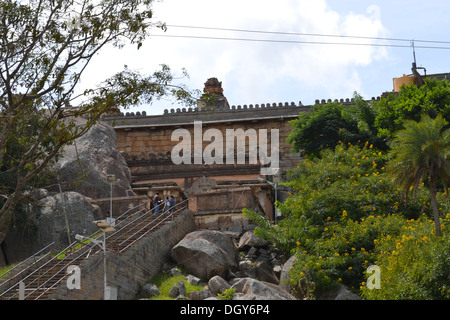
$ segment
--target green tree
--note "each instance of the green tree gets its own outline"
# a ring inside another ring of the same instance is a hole
[[[349,106],[343,110],[342,115],[343,118],[352,123],[356,123],[358,130],[352,131],[345,129],[341,130],[340,134],[344,143],[359,144],[367,142],[373,145],[377,149],[385,151],[388,149],[387,140],[383,137],[378,135],[378,129],[375,122],[378,115],[377,105],[378,101],[366,101],[360,94],[355,93],[353,98],[354,104]]]
[[[379,101],[366,101],[359,94],[355,93],[352,105],[345,106],[335,102],[324,105],[312,105],[312,112],[301,112],[299,117],[290,123],[293,129],[287,140],[292,144],[294,152],[302,151],[306,154],[318,155],[323,148],[333,149],[339,141],[355,144],[368,141],[376,148],[385,151],[389,149],[389,143],[395,132],[403,128],[404,121],[409,120],[419,121],[422,114],[426,114],[434,118],[440,113],[446,121],[450,123],[450,80],[425,79],[424,85],[419,88],[414,84],[402,86],[400,93],[389,93]]]
[[[436,230],[436,235],[442,235],[440,224],[438,208],[436,197],[438,182],[442,182],[443,186],[447,191],[450,180],[450,129],[443,130],[447,124],[442,115],[440,114],[434,119],[427,115],[422,116],[421,121],[417,122],[412,120],[405,121],[403,129],[396,133],[393,143],[392,155],[393,157],[388,166],[390,171],[394,174],[396,182],[403,186],[403,192],[407,198],[410,191],[415,191],[421,182],[425,182],[429,184],[431,204],[433,212]]]
[[[151,6],[153,0],[112,0],[106,1],[84,0],[26,0],[2,0],[0,4],[0,145],[1,183],[0,190],[3,200],[0,206],[0,244],[5,237],[14,208],[25,189],[30,187],[31,181],[44,170],[64,146],[83,134],[110,108],[124,108],[139,103],[150,103],[157,99],[168,96],[189,104],[195,101],[192,94],[184,86],[174,84],[175,80],[168,66],[163,65],[161,69],[150,75],[142,75],[127,68],[101,83],[95,88],[80,88],[81,76],[93,57],[104,47],[110,45],[120,48],[129,43],[139,48],[151,29],[156,26],[151,20],[153,13]],[[84,118],[82,123],[75,121],[80,117]]]
[[[385,140],[377,135],[377,128],[375,127],[376,109],[372,102],[365,101],[359,94],[354,93],[353,105],[347,106],[334,102],[323,105],[316,105],[312,106],[312,112],[304,112],[300,113],[298,118],[289,123],[294,128],[288,137],[288,142],[292,144],[295,152],[303,151],[306,154],[318,155],[322,149],[329,149],[333,150],[339,142],[355,144],[363,144],[367,141],[378,149],[385,150],[386,148]]]
[[[403,128],[403,124],[405,120],[410,120],[419,121],[422,114],[426,114],[434,119],[440,113],[446,121],[450,121],[450,81],[446,80],[428,79],[424,79],[424,85],[419,88],[415,84],[403,85],[399,93],[391,93],[376,103],[377,113],[375,121],[375,125],[378,129],[380,137],[384,137],[389,140],[393,137],[394,133]]]

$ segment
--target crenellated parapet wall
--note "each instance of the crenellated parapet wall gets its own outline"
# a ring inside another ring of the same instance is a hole
[[[233,113],[241,111],[241,112],[250,111],[259,113],[265,110],[279,111],[283,112],[283,109],[299,109],[296,111],[304,111],[301,109],[308,109],[313,105],[304,105],[300,100],[298,103],[294,102],[288,102],[268,103],[256,104],[232,105],[229,109],[217,111],[203,110],[196,107],[188,107],[165,109],[162,115],[147,115],[146,111],[130,112],[124,112],[112,115],[107,115],[106,118],[128,118],[133,117],[137,118],[144,117],[158,117],[180,115],[180,114],[197,115],[208,114],[220,112],[220,113],[225,112]],[[314,105],[322,105],[330,103],[337,103],[345,105],[353,105],[355,99],[351,98],[339,99],[316,99]],[[372,97],[371,101],[379,101],[382,97]]]
[[[283,103],[278,103],[257,104],[241,105],[232,105],[229,109],[223,110],[203,110],[196,108],[189,107],[165,109],[163,115],[147,115],[146,111],[140,112],[123,112],[119,114],[113,115],[108,115],[105,117],[110,118],[115,117],[119,118],[128,117],[150,117],[154,116],[158,117],[170,115],[189,114],[194,114],[198,115],[215,113],[220,112],[228,112],[232,113],[236,111],[247,111],[251,110],[253,111],[272,110],[278,108],[309,108],[300,102],[297,104],[294,102],[289,103],[287,102]]]

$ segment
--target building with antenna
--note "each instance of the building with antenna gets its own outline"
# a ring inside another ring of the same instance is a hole
[[[419,87],[423,85],[425,78],[443,80],[450,80],[450,73],[446,73],[432,74],[427,75],[425,67],[417,67],[415,59],[415,52],[414,55],[414,61],[411,69],[412,73],[407,75],[403,73],[403,76],[399,77],[393,79],[393,92],[399,92],[402,85],[407,85],[413,83]],[[424,75],[420,75],[419,70],[423,70]]]

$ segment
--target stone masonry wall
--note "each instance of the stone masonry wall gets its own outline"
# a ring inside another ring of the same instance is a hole
[[[164,227],[138,241],[137,243],[121,255],[117,255],[111,252],[107,252],[107,285],[112,286],[117,288],[117,298],[120,300],[126,300],[134,298],[138,292],[139,288],[155,275],[169,258],[171,248],[183,238],[186,234],[195,230],[194,216],[191,212],[187,211],[179,216],[172,222],[167,223]],[[100,252],[82,261],[80,265],[81,273],[81,289],[68,289],[65,279],[63,282],[52,295],[49,299],[64,300],[98,300],[103,299],[104,285],[103,260],[103,252]]]
[[[246,121],[202,122],[202,133],[209,129],[218,129],[223,135],[223,146],[224,164],[215,164],[207,166],[192,163],[175,165],[171,159],[171,151],[181,141],[171,141],[171,137],[174,130],[181,128],[188,130],[191,135],[192,155],[194,150],[194,124],[158,126],[151,126],[128,128],[116,127],[117,137],[117,147],[127,161],[134,181],[154,181],[166,179],[175,179],[181,177],[201,176],[206,174],[208,176],[241,176],[247,174],[254,174],[259,177],[259,165],[250,165],[248,160],[249,148],[249,138],[246,139],[246,165],[226,164],[226,129],[236,130],[241,129],[245,131],[249,129],[254,129],[259,139],[261,134],[260,129],[267,129],[267,136],[268,150],[271,151],[271,132],[274,128],[279,130],[279,164],[283,171],[296,167],[301,155],[292,153],[290,144],[285,141],[292,129],[287,122],[292,118],[269,118],[267,119],[255,119]],[[212,142],[203,140],[202,151]],[[236,141],[234,155],[238,156]]]

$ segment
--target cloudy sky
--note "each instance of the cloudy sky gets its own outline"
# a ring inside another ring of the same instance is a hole
[[[126,65],[143,73],[151,74],[161,64],[168,64],[174,73],[180,75],[185,67],[191,78],[182,80],[191,89],[202,89],[207,78],[216,77],[222,82],[225,95],[231,105],[257,104],[279,102],[301,102],[306,105],[313,104],[316,99],[330,99],[351,98],[356,90],[367,100],[393,88],[392,79],[410,73],[413,60],[412,39],[416,47],[417,65],[426,68],[428,74],[450,72],[450,38],[448,32],[450,25],[450,1],[434,0],[421,1],[417,0],[271,0],[163,0],[154,3],[154,21],[164,21],[168,26],[166,33],[156,28],[138,52],[134,46],[122,49],[105,50],[93,61],[86,73],[82,85],[90,86],[121,70]],[[138,106],[129,111],[145,111],[149,114],[162,114],[165,109],[181,107],[162,100],[150,106]],[[217,29],[233,29],[265,32],[242,32]],[[338,45],[329,43],[349,43],[358,45]],[[448,49],[424,48],[419,47],[443,47]],[[224,38],[245,40],[224,40]],[[424,42],[422,40],[444,42]]]

